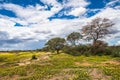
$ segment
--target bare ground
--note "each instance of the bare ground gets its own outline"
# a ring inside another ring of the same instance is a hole
[[[92,79],[93,80],[109,80],[110,78],[110,76],[107,76],[102,73],[103,72],[97,69],[98,68],[94,68],[90,70],[89,73]]]
[[[19,62],[18,64],[19,66],[23,66],[34,63],[40,61],[49,60],[51,58],[49,56],[52,54],[49,52],[40,56],[35,60],[31,61],[31,59],[27,59]]]
[[[104,74],[102,74],[104,73],[96,68],[93,68],[88,70],[90,77],[91,75],[92,80],[109,80],[111,77]],[[31,59],[27,60],[29,59],[23,61],[23,62],[18,63],[20,67],[21,66],[22,66],[30,64],[36,61],[36,62],[44,60],[50,60],[50,57],[51,53],[48,53],[44,54],[39,57],[38,58],[38,59],[32,62],[32,61],[29,60]],[[71,75],[67,74],[65,75],[56,75],[54,76],[50,79],[48,80],[58,80],[69,79],[69,77],[74,77],[74,75]],[[115,60],[113,60],[109,61],[102,62],[99,64],[95,66],[105,66],[110,64],[115,65],[120,65],[120,62]],[[86,62],[79,63],[81,62],[75,62],[75,65],[80,66],[84,66],[82,67],[86,66],[85,67],[93,66],[95,64]],[[63,71],[69,71],[72,69],[66,69]],[[16,76],[15,75],[14,79],[11,80],[16,80]]]

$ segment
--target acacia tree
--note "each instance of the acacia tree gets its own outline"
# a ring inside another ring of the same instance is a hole
[[[110,33],[109,28],[114,25],[113,22],[108,19],[104,18],[103,19],[101,18],[97,18],[95,19],[94,19],[89,23],[85,26],[83,26],[82,31],[82,32],[86,39],[94,41],[93,42],[93,44],[97,42],[97,40],[98,40],[104,37]]]
[[[49,49],[57,52],[58,55],[59,53],[59,51],[64,47],[65,43],[65,39],[63,38],[55,37],[57,38],[53,38],[51,39],[45,44]]]
[[[67,37],[67,41],[71,43],[72,46],[76,46],[76,44],[82,37],[82,35],[78,32],[74,32],[70,33]]]

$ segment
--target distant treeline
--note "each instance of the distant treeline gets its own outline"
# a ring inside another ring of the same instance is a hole
[[[33,52],[38,51],[42,51],[42,49],[38,49],[34,50],[12,50],[4,51],[0,51],[0,53],[8,53],[6,52],[13,53],[17,52],[15,53],[20,52]]]

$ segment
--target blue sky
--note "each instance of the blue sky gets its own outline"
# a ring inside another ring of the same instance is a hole
[[[0,45],[0,50],[29,49],[37,49],[43,47],[46,41],[51,38],[56,37],[65,37],[71,32],[80,30],[86,23],[97,17],[106,18],[108,18],[114,22],[115,24],[113,27],[115,33],[113,34],[112,34],[104,39],[103,40],[107,42],[111,45],[119,45],[120,43],[120,27],[119,29],[120,23],[120,0],[0,0],[0,41],[1,47]]]

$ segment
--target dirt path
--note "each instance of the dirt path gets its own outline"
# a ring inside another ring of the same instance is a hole
[[[22,66],[27,65],[32,63],[29,61],[25,61],[27,62],[21,62],[17,64],[20,66]]]
[[[49,52],[47,53],[42,55],[37,59],[40,60],[45,60],[50,59],[50,57],[51,53]]]
[[[48,52],[45,54],[40,55],[37,59],[32,61],[31,59],[27,59],[22,61],[19,63],[17,64],[20,66],[22,66],[34,63],[40,61],[49,60],[50,58],[51,53],[49,52]]]
[[[110,76],[107,76],[102,73],[103,72],[95,68],[94,68],[92,69],[91,69],[89,73],[92,79],[95,80],[109,80],[110,78]]]
[[[75,62],[75,65],[80,66],[85,66],[86,67],[94,65],[91,63],[85,62],[79,63],[81,62]]]

